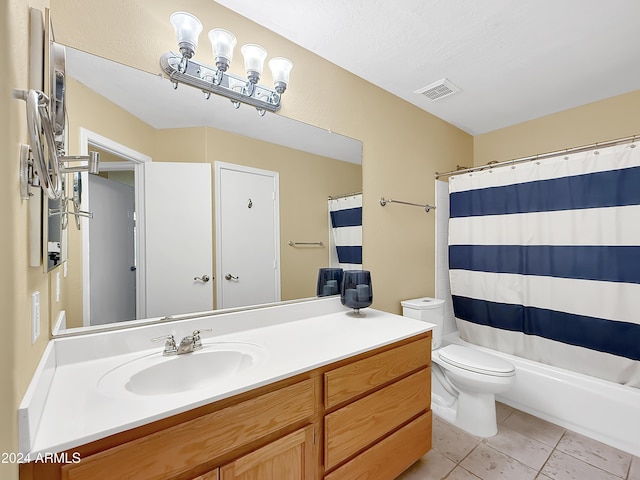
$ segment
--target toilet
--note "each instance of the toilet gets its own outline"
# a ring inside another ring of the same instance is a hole
[[[495,394],[507,391],[515,381],[515,367],[510,363],[493,355],[455,344],[442,346],[442,333],[444,318],[444,300],[425,297],[417,299],[401,301],[404,316],[435,324],[432,334],[432,410],[436,415],[471,434],[481,437],[490,437],[497,433],[495,402]]]

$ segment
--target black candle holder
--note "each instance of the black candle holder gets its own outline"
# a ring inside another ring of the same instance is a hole
[[[341,304],[354,309],[357,314],[359,309],[368,307],[372,304],[373,298],[371,275],[369,271],[365,270],[348,270],[343,272],[343,279],[341,291]]]
[[[343,276],[343,268],[320,268],[318,273],[317,290],[317,296],[320,297],[340,294]]]

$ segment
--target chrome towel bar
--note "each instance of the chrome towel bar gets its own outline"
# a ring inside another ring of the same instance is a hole
[[[424,208],[426,212],[428,212],[432,209],[434,209],[437,207],[427,204],[420,204],[402,201],[390,199],[386,199],[382,196],[379,201],[380,205],[384,207],[387,203],[396,203],[413,206],[416,206]]]
[[[302,246],[318,246],[322,247],[324,245],[322,241],[314,242],[298,242],[290,241],[289,240],[288,245],[293,247]]]

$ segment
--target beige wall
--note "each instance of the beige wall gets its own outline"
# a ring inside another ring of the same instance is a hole
[[[7,255],[0,270],[0,302],[3,312],[0,322],[0,326],[5,336],[5,348],[0,349],[0,385],[4,386],[0,391],[0,425],[6,426],[0,432],[0,452],[16,451],[17,441],[17,426],[15,416],[18,392],[14,374],[16,365],[15,355],[17,336],[16,319],[18,308],[14,278],[17,273],[18,262],[13,255]],[[14,100],[10,98],[10,91],[17,74],[9,46],[11,36],[8,30],[8,22],[9,14],[12,10],[8,2],[1,2],[0,7],[0,57],[8,60],[9,70],[0,76],[0,116],[0,157],[3,165],[9,164],[9,159],[16,157],[16,144],[20,139],[12,124],[18,117],[17,107],[13,107]],[[16,188],[10,184],[9,179],[13,175],[17,175],[16,168],[7,167],[0,176],[0,206],[0,224],[5,225],[4,234],[0,236],[0,250],[6,252],[14,252],[16,243],[15,235],[11,234],[11,228],[16,225]],[[4,478],[14,478],[17,467],[10,465],[0,465],[0,475]]]
[[[486,164],[490,161],[502,161],[530,156],[543,153],[559,151],[563,149],[591,144],[640,134],[640,90],[582,106],[474,137],[474,164],[478,166]]]
[[[0,304],[2,311],[0,322],[3,340],[0,352],[0,452],[17,452],[18,441],[17,428],[17,408],[47,342],[49,313],[47,307],[49,300],[49,276],[43,273],[41,268],[29,268],[27,253],[27,214],[28,202],[20,199],[18,163],[19,144],[27,143],[25,102],[12,99],[12,88],[28,89],[30,85],[27,59],[29,48],[29,5],[43,10],[48,5],[49,1],[8,0],[0,4],[0,55],[3,59],[4,69],[0,82],[0,159],[3,167],[0,176],[0,223],[2,227],[0,246],[4,252],[0,277]],[[36,344],[31,345],[30,298],[33,291],[40,291],[42,310],[41,327],[42,333]],[[17,479],[17,465],[0,464],[0,477],[4,479]]]

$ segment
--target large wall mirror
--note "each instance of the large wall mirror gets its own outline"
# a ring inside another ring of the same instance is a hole
[[[62,304],[66,314],[66,329],[58,333],[71,333],[138,324],[135,320],[212,310],[221,307],[221,299],[217,297],[217,282],[234,280],[219,278],[215,271],[221,258],[216,241],[220,220],[217,210],[220,165],[238,166],[239,171],[260,176],[264,171],[277,177],[279,278],[278,300],[285,301],[315,296],[318,269],[329,265],[329,244],[328,197],[361,191],[362,142],[274,114],[258,115],[255,109],[244,105],[238,110],[228,100],[213,96],[206,100],[201,91],[182,85],[175,90],[169,80],[67,47],[67,111],[70,149],[85,154],[90,150],[100,151],[101,169],[99,176],[83,174],[72,179],[82,193],[82,209],[93,213],[93,219],[81,217],[79,231],[71,220],[67,228],[69,248]],[[178,287],[164,286],[165,290],[152,290],[155,279],[186,276],[194,287],[205,294],[203,303],[184,301]],[[262,203],[258,194],[242,194],[243,210],[232,216],[225,229],[243,235],[244,213],[259,214]],[[209,251],[211,270],[188,267],[197,244]],[[241,245],[249,260],[266,241],[250,231]],[[176,300],[173,307],[152,308],[152,295]],[[237,192],[246,186],[242,182],[232,188]],[[304,247],[289,246],[291,241]]]

